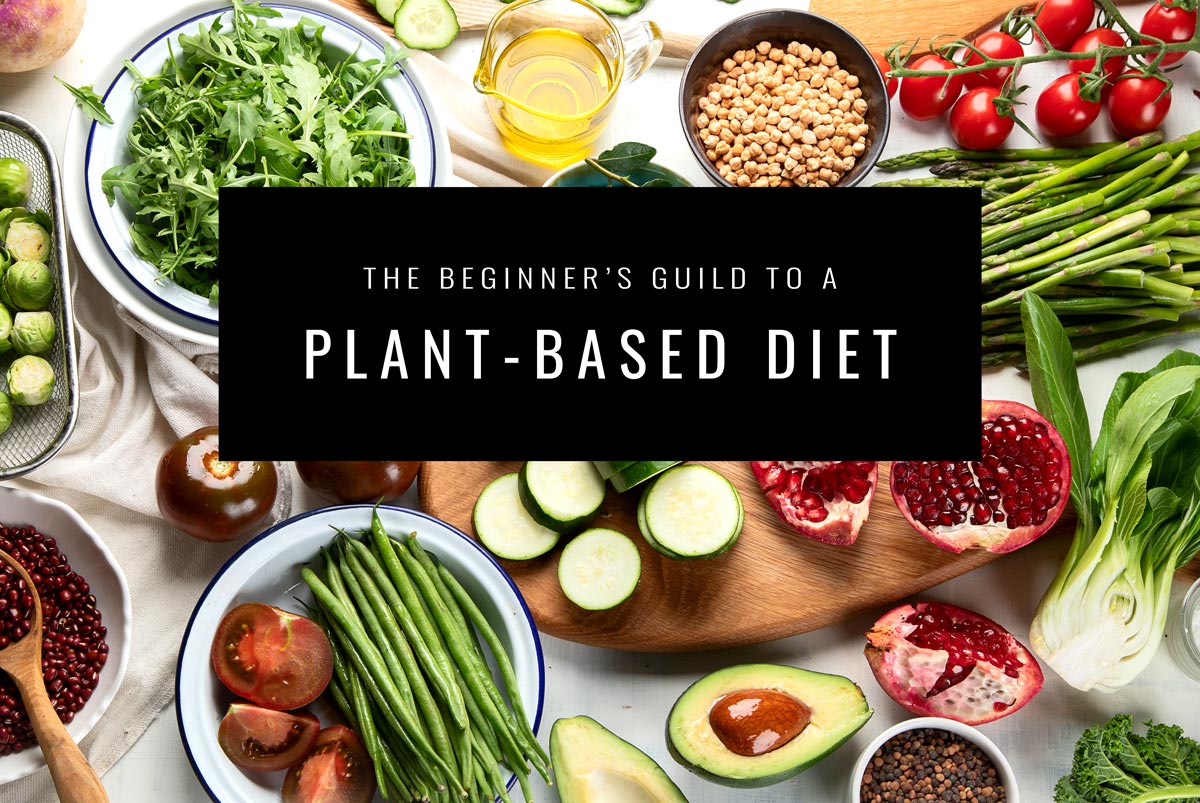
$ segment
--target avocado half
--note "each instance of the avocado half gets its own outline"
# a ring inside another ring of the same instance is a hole
[[[856,733],[873,714],[861,689],[848,678],[783,665],[751,664],[728,667],[704,676],[689,687],[676,701],[667,719],[667,741],[672,757],[691,771],[713,782],[737,788],[769,786],[791,778],[824,758]],[[728,694],[753,689],[782,691],[803,702],[812,712],[808,726],[790,741],[776,749],[758,756],[743,756],[729,750],[710,726],[709,714],[714,704]]]
[[[685,796],[665,772],[653,759],[636,747],[617,736],[589,717],[578,716],[556,720],[552,728],[550,739],[551,760],[561,803],[687,803]]]

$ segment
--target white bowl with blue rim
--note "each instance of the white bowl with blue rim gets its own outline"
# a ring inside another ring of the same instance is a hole
[[[130,210],[121,200],[110,206],[101,189],[101,176],[110,167],[128,162],[124,140],[138,112],[132,76],[123,63],[128,58],[144,75],[160,75],[171,45],[177,48],[179,34],[193,33],[201,24],[208,26],[219,16],[228,21],[230,4],[205,0],[185,4],[166,18],[139,28],[126,45],[113,47],[111,61],[95,75],[94,86],[114,122],[110,126],[93,122],[75,105],[69,121],[63,169],[65,205],[74,240],[89,269],[114,298],[142,320],[171,335],[211,347],[218,346],[219,308],[207,299],[159,276],[155,267],[135,254],[129,232]],[[401,74],[382,82],[379,86],[400,113],[413,137],[409,142],[418,187],[449,184],[452,171],[448,137],[434,107],[431,94],[414,65],[405,60]],[[269,0],[263,4],[277,9],[283,16],[267,22],[289,28],[305,17],[323,26],[324,49],[331,60],[340,60],[355,52],[360,59],[383,58],[387,48],[399,46],[367,20],[325,0]]]
[[[235,696],[219,682],[211,665],[210,648],[220,620],[228,610],[243,602],[263,602],[299,613],[314,601],[298,570],[308,563],[323,575],[316,562],[321,548],[332,543],[336,527],[353,533],[370,527],[372,504],[326,507],[285,520],[248,543],[221,568],[197,602],[182,642],[176,674],[176,710],[182,741],[195,773],[210,797],[219,803],[278,803],[285,773],[250,773],[241,771],[224,754],[216,741],[219,722]],[[420,543],[459,579],[495,630],[511,658],[518,686],[535,734],[540,726],[545,686],[543,657],[538,631],[518,589],[501,567],[476,541],[459,530],[427,514],[398,507],[379,506],[379,516],[389,534],[400,537],[415,532]],[[343,721],[326,693],[307,708],[325,725]],[[498,688],[505,690],[499,675],[494,671]],[[516,776],[506,778],[511,788]]]

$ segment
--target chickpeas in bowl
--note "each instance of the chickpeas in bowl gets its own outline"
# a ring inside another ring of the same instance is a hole
[[[699,48],[686,69],[680,95],[680,114],[693,152],[714,183],[738,187],[849,186],[858,182],[876,161],[888,128],[888,105],[881,72],[869,52],[840,26],[808,12],[777,10],[746,15],[711,35]]]

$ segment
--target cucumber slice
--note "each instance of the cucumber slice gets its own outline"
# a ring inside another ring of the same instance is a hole
[[[603,479],[607,480],[622,470],[634,464],[637,461],[622,461],[618,462],[600,461],[593,461],[593,463]]]
[[[637,547],[628,536],[615,530],[604,528],[593,528],[581,533],[569,542],[561,554],[558,569],[558,579],[564,593],[573,603],[586,610],[607,610],[620,604],[632,595],[640,580],[641,562]]]
[[[517,473],[510,473],[495,479],[483,489],[476,501],[473,512],[473,523],[476,535],[488,550],[499,557],[511,560],[527,560],[541,556],[554,547],[559,539],[559,534],[537,523],[529,514],[521,502],[518,488],[519,482]]]
[[[454,40],[459,32],[459,23],[453,8],[446,0],[403,0],[394,18],[394,31],[397,38],[407,46],[415,49],[432,50],[444,48]]]
[[[604,481],[590,461],[528,461],[520,469],[518,487],[521,501],[534,520],[543,526],[562,534],[574,532],[586,526],[603,504],[606,492]]]
[[[371,0],[380,16],[390,24],[394,24],[395,19],[403,0]]]
[[[698,463],[673,467],[659,475],[643,494],[638,504],[637,517],[639,529],[650,545],[665,556],[680,559],[710,558],[728,551],[737,540],[743,527],[744,511],[740,495],[731,482],[717,471]]]
[[[644,482],[674,466],[678,465],[681,461],[639,461],[622,469],[608,479],[618,493],[622,493],[639,484]]]
[[[645,4],[646,0],[591,0],[596,7],[609,14],[620,16],[628,16],[640,10]]]

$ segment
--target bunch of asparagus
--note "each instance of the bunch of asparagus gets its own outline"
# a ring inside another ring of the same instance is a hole
[[[1192,154],[1200,148],[1199,130],[1169,142],[1157,131],[1119,143],[1104,143],[1072,148],[1062,147],[984,151],[937,149],[903,155],[878,163],[885,171],[928,166],[933,176],[884,182],[876,186],[970,186],[982,189],[982,365],[1022,364],[1026,350],[1018,305],[1027,291],[1044,298],[1063,321],[1078,363],[1113,353],[1165,336],[1200,331],[1200,263],[1200,236],[1200,173],[1185,172]]]

